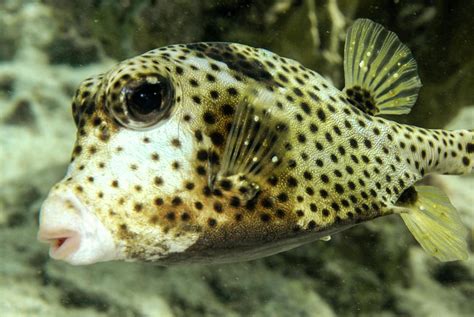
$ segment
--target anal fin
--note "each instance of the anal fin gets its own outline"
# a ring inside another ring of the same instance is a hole
[[[415,238],[428,253],[442,261],[466,260],[468,257],[468,248],[466,240],[467,230],[462,223],[460,218],[455,208],[450,203],[448,198],[440,189],[430,186],[417,186],[415,192],[413,188],[410,188],[410,197],[406,197],[397,204],[402,207],[400,214],[408,228]]]
[[[344,58],[345,92],[348,98],[360,109],[371,115],[388,114],[404,114],[409,113],[417,98],[418,92],[422,85],[417,72],[417,64],[408,47],[401,42],[395,33],[389,31],[379,24],[367,19],[358,19],[348,31],[345,44]]]

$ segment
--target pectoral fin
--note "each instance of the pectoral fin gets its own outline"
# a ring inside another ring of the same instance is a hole
[[[288,125],[275,119],[272,112],[276,103],[272,96],[249,91],[246,98],[241,101],[236,110],[225,146],[221,164],[215,173],[213,182],[217,187],[230,184],[237,185],[237,193],[243,201],[247,201],[253,198],[260,189],[260,183],[271,175],[272,171],[282,163],[284,156],[283,140],[287,137]]]

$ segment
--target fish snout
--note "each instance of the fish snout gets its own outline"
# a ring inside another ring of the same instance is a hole
[[[49,253],[51,257],[58,260],[62,260],[74,265],[82,265],[111,260],[118,259],[118,251],[110,231],[104,226],[96,215],[85,205],[80,200],[76,195],[67,190],[62,191],[57,190],[50,193],[41,208],[40,213],[38,239],[39,241],[50,244],[50,248]]]

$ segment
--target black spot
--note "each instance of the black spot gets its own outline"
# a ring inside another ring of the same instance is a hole
[[[169,212],[167,212],[165,216],[167,220],[172,221],[174,221],[176,217],[175,213],[171,211]]]
[[[212,132],[210,136],[211,140],[212,141],[214,145],[219,146],[223,145],[224,141],[224,138],[222,134],[218,132]]]
[[[318,117],[323,123],[326,119],[326,115],[322,109],[318,109],[317,114]]]
[[[403,205],[411,205],[415,203],[417,199],[418,195],[415,188],[412,186],[408,188],[401,194],[401,195],[398,200],[398,204],[399,203]]]
[[[291,176],[289,178],[288,176],[287,182],[288,186],[292,187],[296,187],[298,184],[298,183],[297,179]]]
[[[350,181],[348,182],[348,186],[351,190],[355,190],[356,186],[354,182]]]
[[[268,208],[272,208],[273,206],[273,202],[271,198],[267,197],[263,199],[261,203],[263,207]]]
[[[270,185],[275,186],[276,186],[278,182],[278,178],[274,176],[272,176],[268,178],[267,181]]]
[[[358,142],[354,139],[352,138],[348,141],[350,142],[350,146],[355,149],[358,148]]]
[[[320,177],[322,182],[324,183],[328,183],[329,182],[329,178],[326,174],[322,174]]]
[[[203,136],[201,131],[200,130],[196,130],[194,134],[197,140],[200,142],[203,140]]]
[[[285,193],[280,193],[277,197],[277,198],[280,202],[284,202],[288,201],[288,195]]]
[[[291,168],[295,168],[297,165],[296,161],[292,159],[291,158],[288,162],[288,166]]]
[[[179,197],[174,197],[172,201],[172,205],[174,206],[178,206],[182,203],[182,199]]]
[[[467,153],[474,153],[474,143],[468,143],[466,147]]]
[[[326,190],[322,189],[321,188],[320,193],[321,197],[323,198],[327,198],[328,196],[328,192]]]
[[[187,221],[191,218],[190,217],[189,213],[185,212],[181,215],[181,220],[183,221]]]
[[[213,206],[213,208],[216,212],[221,213],[223,211],[223,207],[221,203],[219,202],[215,202]]]
[[[286,83],[288,82],[288,78],[282,74],[280,73],[278,73],[278,78],[282,81]]]
[[[345,153],[345,150],[343,146],[340,146],[339,145],[338,150],[341,155],[345,155],[346,151]]]
[[[234,112],[234,108],[231,105],[227,104],[225,104],[221,106],[221,111],[223,115],[230,116],[228,115],[233,115],[235,111]]]
[[[204,166],[198,166],[196,169],[197,173],[200,175],[204,175],[206,174],[206,170]]]
[[[210,93],[211,98],[213,99],[217,99],[219,98],[219,94],[218,91],[215,90],[211,90]]]
[[[300,143],[304,143],[306,142],[306,138],[305,135],[301,134],[298,135],[298,140]]]
[[[305,113],[309,115],[311,114],[311,110],[308,104],[309,103],[304,102],[303,101],[300,105],[302,109]]]
[[[372,146],[371,141],[367,139],[364,140],[364,146],[365,144],[366,148],[370,149]]]
[[[210,124],[214,124],[216,121],[216,120],[213,113],[208,111],[207,111],[203,114],[203,118],[206,123]]]
[[[197,104],[201,104],[201,98],[198,96],[192,96],[192,98],[193,102]]]
[[[215,227],[217,225],[217,221],[213,218],[209,218],[208,221],[208,225],[211,227]]]
[[[206,78],[209,82],[215,82],[216,80],[215,76],[211,75],[212,74],[208,74],[207,73]]]
[[[236,96],[238,93],[236,89],[237,88],[231,87],[227,89],[227,93],[228,91],[229,95],[234,96]]]
[[[241,203],[240,200],[240,198],[236,196],[232,196],[230,200],[230,205],[234,207],[239,207]]]
[[[298,96],[300,97],[304,95],[303,94],[302,91],[298,88],[297,87],[293,89],[294,93]]]
[[[198,160],[202,161],[206,161],[208,158],[208,152],[205,150],[199,150],[197,154],[197,156]]]
[[[330,143],[332,143],[333,140],[331,135],[328,131],[325,135],[326,140]]]

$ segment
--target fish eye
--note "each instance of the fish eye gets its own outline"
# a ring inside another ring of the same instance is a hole
[[[160,112],[162,105],[163,85],[160,83],[155,84],[151,84],[145,83],[138,87],[127,96],[127,103],[128,109],[131,115],[136,118],[146,117],[154,112]]]
[[[151,128],[155,126],[163,119],[169,115],[173,97],[173,90],[169,80],[160,76],[149,76],[149,77],[131,82],[122,88],[120,99],[121,107],[111,107],[112,112],[119,123],[128,128],[138,130],[142,130]]]

